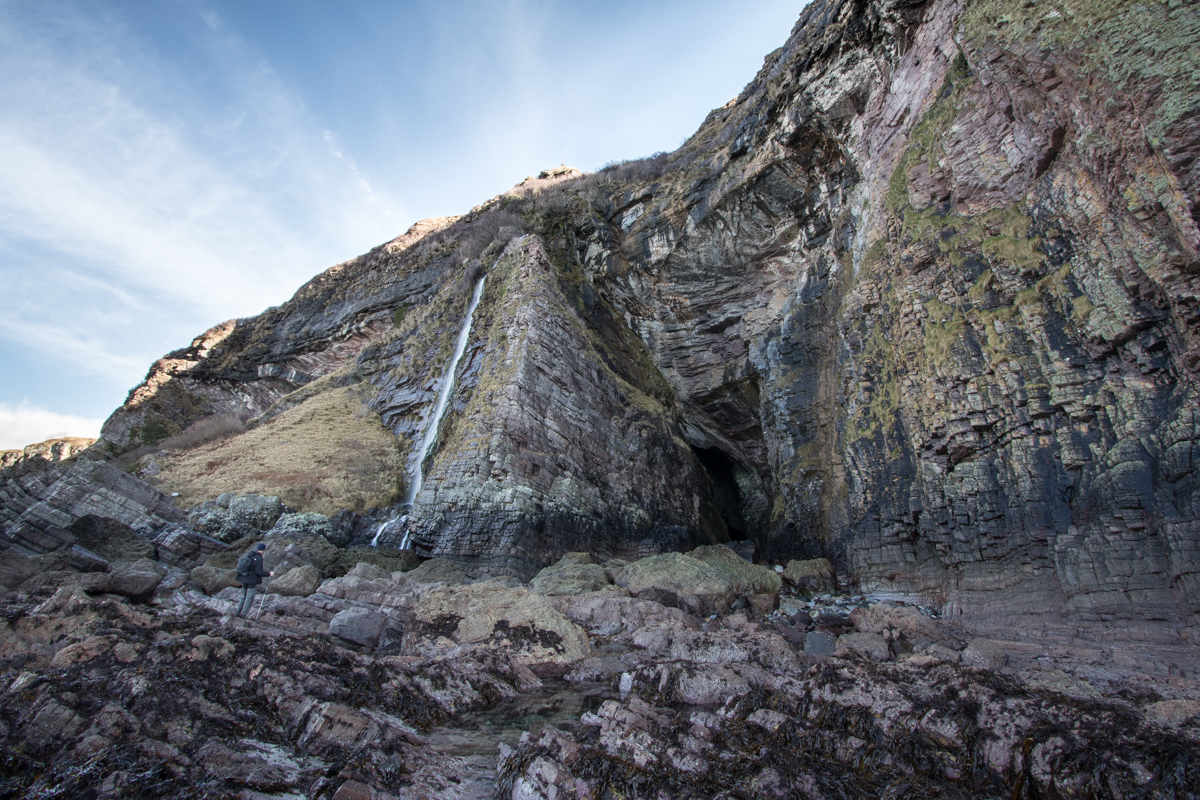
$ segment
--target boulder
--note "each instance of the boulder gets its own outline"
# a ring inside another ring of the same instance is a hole
[[[751,611],[755,618],[763,618],[775,611],[778,605],[778,596],[775,594],[753,594],[747,598],[749,610]]]
[[[728,574],[702,561],[680,553],[664,553],[635,561],[623,568],[615,582],[635,596],[682,608],[690,612],[706,616],[727,611],[736,595],[734,579]]]
[[[443,655],[462,649],[495,648],[508,652],[515,662],[544,675],[561,674],[571,665],[590,655],[587,634],[557,611],[548,598],[523,588],[510,588],[499,583],[489,581],[469,585],[439,588],[428,593],[415,607],[405,627],[403,654],[429,657]]]
[[[338,558],[332,568],[334,575],[340,575],[360,563],[368,563],[381,568],[391,573],[408,571],[417,567],[420,562],[418,556],[411,550],[400,551],[392,548],[364,546],[339,551]]]
[[[733,581],[737,594],[742,596],[760,594],[777,594],[782,586],[782,579],[774,570],[748,562],[733,550],[723,545],[711,545],[697,548],[687,555],[703,562],[725,574]]]
[[[866,608],[855,608],[850,615],[850,621],[858,632],[881,634],[889,643],[904,642],[917,646],[927,645],[945,638],[944,632],[936,621],[921,614],[916,608],[894,606],[878,603]]]
[[[272,579],[267,586],[269,592],[285,596],[306,597],[316,592],[321,582],[320,572],[313,565],[306,565],[291,569]]]
[[[127,525],[109,518],[88,514],[73,522],[68,529],[76,538],[78,545],[109,561],[133,561],[141,559],[153,559],[157,557],[156,546]]]
[[[213,595],[228,587],[240,587],[240,583],[237,583],[235,570],[202,565],[191,570],[190,574],[191,580],[200,585],[206,594]]]
[[[319,536],[327,541],[334,535],[333,527],[330,522],[329,518],[321,514],[312,512],[283,514],[269,531],[266,536],[276,538],[303,538]]]
[[[837,637],[832,634],[822,631],[812,631],[805,634],[804,645],[804,652],[809,655],[818,656],[828,656],[834,654],[837,644]]]
[[[755,542],[751,540],[740,540],[724,543],[722,546],[729,548],[745,561],[753,563],[757,547]]]
[[[888,661],[890,654],[887,642],[881,634],[856,632],[843,635],[837,638],[835,654],[841,656],[853,654],[859,655],[875,661]]]
[[[375,565],[364,562],[360,562],[347,571],[346,576],[363,578],[369,580],[391,580],[391,572]]]
[[[826,558],[806,560],[792,560],[788,562],[783,574],[784,578],[801,593],[810,596],[834,591],[836,587],[834,570],[832,565]]]
[[[34,574],[35,568],[30,559],[11,550],[0,554],[0,591],[14,591]]]
[[[677,608],[667,607],[654,601],[622,596],[613,591],[601,591],[585,594],[555,598],[554,605],[568,619],[596,635],[612,636],[658,625],[695,629],[701,625],[698,619]]]
[[[556,565],[560,566],[573,565],[590,565],[595,563],[590,553],[586,552],[571,552],[563,555],[559,560]]]
[[[337,613],[330,622],[330,633],[342,639],[361,645],[373,647],[386,627],[386,617],[381,612],[360,608],[352,608]]]
[[[436,558],[426,561],[416,568],[398,575],[393,572],[393,578],[407,584],[426,584],[439,583],[451,586],[462,585],[466,580],[466,570],[456,562],[442,558]]]
[[[276,573],[277,575],[299,566],[312,565],[324,576],[330,576],[339,556],[339,551],[325,539],[319,536],[306,536],[297,539],[287,538],[270,538],[266,540],[267,547],[263,555],[263,561],[265,568]]]
[[[996,671],[1004,667],[1007,662],[1007,648],[1002,642],[981,638],[977,638],[970,641],[960,655],[961,663],[978,668]]]
[[[167,569],[160,564],[149,559],[139,559],[139,560],[114,566],[108,574],[104,591],[128,597],[141,597],[153,591],[167,574]]]
[[[590,562],[590,557],[586,554],[568,554],[556,564],[544,569],[535,576],[530,583],[530,590],[547,596],[580,594],[599,590],[611,584],[604,568]],[[580,555],[588,557],[587,563],[573,559]]]
[[[202,503],[193,509],[188,518],[188,525],[191,529],[224,542],[229,543],[270,530],[282,514],[283,508],[279,498],[273,496],[249,495],[237,496],[227,492],[213,500]]]

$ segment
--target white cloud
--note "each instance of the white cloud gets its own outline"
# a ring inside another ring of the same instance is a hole
[[[211,15],[196,20],[190,44],[200,55],[201,65],[168,62],[110,17],[87,15],[74,4],[48,1],[29,14],[19,5],[0,4],[0,86],[0,212],[0,285],[5,286],[6,316],[0,327],[0,344],[52,357],[66,370],[119,372],[128,386],[137,383],[153,358],[181,345],[212,324],[280,303],[316,272],[394,236],[405,213],[393,199],[377,190],[289,89]],[[204,68],[209,87],[185,71]],[[90,283],[104,288],[92,294],[81,289]]]
[[[0,450],[17,449],[52,438],[61,438],[67,436],[98,438],[103,420],[54,413],[48,409],[36,407],[23,400],[15,405],[0,402]]]

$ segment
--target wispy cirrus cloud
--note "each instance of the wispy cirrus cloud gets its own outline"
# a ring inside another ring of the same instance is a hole
[[[289,88],[234,35],[223,30],[216,15],[195,13],[192,26],[177,32],[188,54],[165,56],[159,44],[140,38],[121,17],[86,2],[0,2],[0,118],[0,276],[7,311],[0,323],[0,359],[12,363],[36,351],[60,373],[78,371],[126,388],[137,382],[152,359],[227,317],[253,314],[284,299],[317,271],[398,233],[405,213],[394,199],[376,190]],[[8,399],[36,388],[7,384]]]

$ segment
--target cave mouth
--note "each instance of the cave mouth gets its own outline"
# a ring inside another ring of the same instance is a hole
[[[746,526],[742,513],[740,492],[735,476],[735,465],[731,458],[719,449],[692,447],[693,451],[711,482],[713,487],[713,501],[728,529],[731,541],[747,539]]]

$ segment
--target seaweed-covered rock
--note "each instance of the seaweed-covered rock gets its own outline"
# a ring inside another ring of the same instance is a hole
[[[406,654],[432,656],[478,648],[496,648],[508,653],[517,662],[544,674],[561,674],[572,664],[590,654],[587,634],[557,611],[546,597],[522,588],[510,588],[498,582],[482,582],[469,585],[436,589],[425,596],[415,608],[405,628],[403,649]]]

